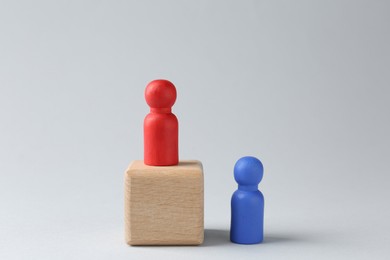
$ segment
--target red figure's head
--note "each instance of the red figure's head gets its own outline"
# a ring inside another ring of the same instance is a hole
[[[160,79],[161,80],[155,80],[150,82],[147,86],[145,90],[145,98],[148,105],[152,108],[160,109],[163,108],[171,108],[175,102],[176,101],[176,97],[177,95],[175,86],[169,81]]]

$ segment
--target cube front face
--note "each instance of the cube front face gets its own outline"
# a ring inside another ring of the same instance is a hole
[[[134,161],[129,167],[125,174],[125,224],[126,242],[131,245],[198,245],[203,242],[204,234],[204,205],[203,196],[204,191],[203,178],[203,171],[202,164],[198,161],[181,161],[177,166],[147,166],[141,161]]]

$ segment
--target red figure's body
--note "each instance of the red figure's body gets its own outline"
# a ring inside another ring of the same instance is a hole
[[[175,102],[176,98],[176,90],[174,85],[170,82],[166,80],[155,80],[148,84],[145,90],[145,98],[150,108],[150,113],[145,117],[144,124],[144,162],[146,165],[157,166],[161,166],[178,165],[178,121],[175,115],[171,113],[171,108]]]

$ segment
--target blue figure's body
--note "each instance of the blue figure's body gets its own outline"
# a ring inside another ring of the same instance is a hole
[[[264,198],[262,194],[258,189],[258,185],[263,176],[263,165],[256,157],[244,157],[238,160],[234,168],[234,177],[238,184],[238,189],[234,193],[231,200],[231,225],[230,238],[232,242],[242,244],[253,244],[263,242],[264,204]]]

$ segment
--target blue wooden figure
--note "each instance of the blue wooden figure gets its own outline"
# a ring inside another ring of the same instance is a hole
[[[253,244],[263,242],[264,205],[264,198],[262,193],[258,189],[258,185],[262,179],[263,175],[263,166],[260,160],[254,157],[246,156],[237,161],[234,167],[234,177],[238,185],[238,190],[236,190],[232,196],[231,203],[231,223],[230,238],[232,242],[242,244]]]

